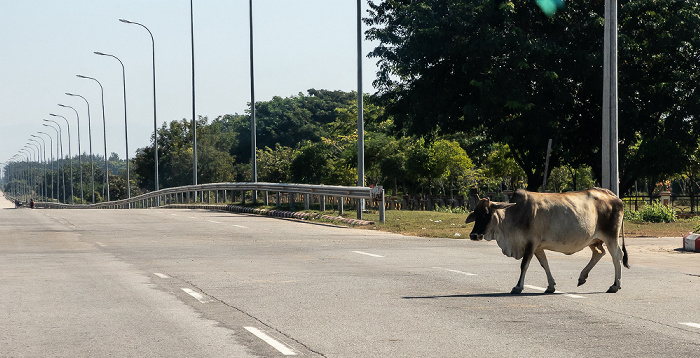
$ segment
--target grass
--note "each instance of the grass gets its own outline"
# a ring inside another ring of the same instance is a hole
[[[379,223],[378,210],[372,210],[363,214],[363,219],[376,222],[371,226],[360,226],[356,228],[378,230],[411,236],[443,238],[467,239],[474,224],[464,224],[467,214],[429,211],[386,210],[386,223]],[[624,225],[624,231],[625,237],[681,237],[692,231],[700,222],[692,219],[680,219],[670,223],[654,223],[636,222],[625,220]],[[328,205],[324,215],[338,216],[338,210],[332,210],[334,206]],[[355,218],[356,214],[354,209],[345,210],[344,217],[349,218]],[[286,207],[264,206],[258,205],[254,207],[281,210],[290,210]],[[298,212],[303,210],[303,204],[297,204],[295,208]],[[310,210],[306,212],[320,212],[317,210]],[[249,201],[246,206],[254,206]]]

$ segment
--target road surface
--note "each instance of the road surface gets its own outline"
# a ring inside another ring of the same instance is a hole
[[[608,255],[591,272],[588,283],[576,288],[577,276],[588,260],[587,251],[569,256],[547,253],[559,293],[545,296],[546,277],[536,261],[530,266],[523,295],[509,295],[519,276],[519,262],[504,256],[493,242],[420,238],[299,221],[211,211],[169,209],[93,210],[16,209],[3,198],[0,202],[0,357],[167,357],[279,357],[290,355],[313,357],[493,357],[518,356],[559,357],[700,357],[700,254],[680,252],[681,239],[627,239],[632,269],[622,271],[622,290],[614,295],[604,293],[613,282],[614,270]]]

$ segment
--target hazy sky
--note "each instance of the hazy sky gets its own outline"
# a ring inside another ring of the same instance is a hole
[[[118,22],[122,18],[144,24],[153,32],[156,47],[157,124],[192,117],[190,10],[190,0],[0,0],[0,162],[6,162],[23,147],[32,134],[42,131],[55,136],[55,130],[42,126],[44,118],[58,121],[63,127],[64,155],[68,150],[65,120],[48,115],[52,113],[67,117],[71,129],[73,155],[77,154],[77,119],[72,109],[59,107],[58,103],[74,107],[80,116],[81,150],[89,152],[87,104],[82,98],[67,96],[66,92],[82,95],[88,100],[90,107],[93,153],[103,155],[104,151],[100,88],[95,81],[75,77],[79,74],[98,79],[104,87],[107,151],[125,157],[123,89],[121,67],[117,59],[93,54],[98,51],[118,56],[125,65],[129,155],[132,159],[136,149],[149,145],[153,127],[152,62],[151,41],[147,31],[140,26]],[[357,89],[356,41],[356,0],[254,0],[255,72],[256,101],[266,101],[275,96],[292,96],[311,88],[350,91]],[[194,0],[196,113],[213,119],[220,115],[244,112],[250,99],[248,0],[210,1]],[[376,61],[365,56],[377,45],[363,41],[363,70],[364,92],[375,92],[371,85],[376,73]],[[363,1],[363,17],[367,16],[367,4]]]

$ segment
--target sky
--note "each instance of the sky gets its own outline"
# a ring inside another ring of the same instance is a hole
[[[47,133],[56,141],[56,130],[43,126],[43,119],[56,120],[62,127],[64,155],[68,152],[67,127],[64,119],[49,114],[64,116],[70,125],[73,156],[78,153],[77,129],[79,122],[81,151],[89,154],[91,132],[93,154],[104,156],[103,128],[106,129],[107,152],[125,158],[125,124],[122,67],[115,58],[93,54],[97,51],[117,56],[124,64],[126,83],[126,119],[128,130],[129,157],[133,158],[138,148],[149,146],[154,124],[153,109],[152,46],[148,32],[141,26],[119,22],[121,18],[141,23],[151,29],[155,42],[157,127],[163,123],[192,118],[192,74],[190,14],[190,0],[0,0],[0,163],[8,162],[39,131]],[[309,88],[350,91],[357,91],[357,2],[353,0],[253,0],[255,98],[256,102],[306,93]],[[196,109],[197,116],[208,116],[210,120],[225,114],[245,113],[250,101],[249,0],[214,1],[193,0]],[[363,40],[363,93],[374,93],[372,84],[377,72],[376,60],[366,56],[377,44]],[[100,87],[95,81],[75,77],[79,74],[95,78],[104,86],[104,109],[106,126],[103,125]],[[367,2],[363,0],[362,15],[367,16]],[[87,101],[75,96],[67,96],[67,92],[83,96]],[[79,120],[74,111],[57,104],[75,107]],[[47,147],[51,141],[44,135]]]

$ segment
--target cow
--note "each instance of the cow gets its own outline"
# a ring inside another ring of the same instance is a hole
[[[480,199],[475,208],[467,217],[466,223],[474,222],[474,226],[469,236],[471,240],[495,240],[505,255],[522,261],[520,278],[510,294],[520,294],[523,289],[525,275],[533,255],[537,258],[546,273],[548,284],[545,293],[555,293],[555,282],[550,271],[544,250],[556,251],[569,255],[580,251],[587,246],[592,250],[592,257],[579,276],[578,287],[585,283],[591,270],[605,254],[603,242],[612,255],[615,272],[614,284],[606,292],[615,294],[620,288],[621,267],[620,260],[629,269],[628,257],[623,234],[621,250],[618,241],[623,218],[623,201],[608,189],[594,188],[583,191],[560,193],[537,193],[518,189],[513,195],[510,202],[493,202],[486,198]]]

